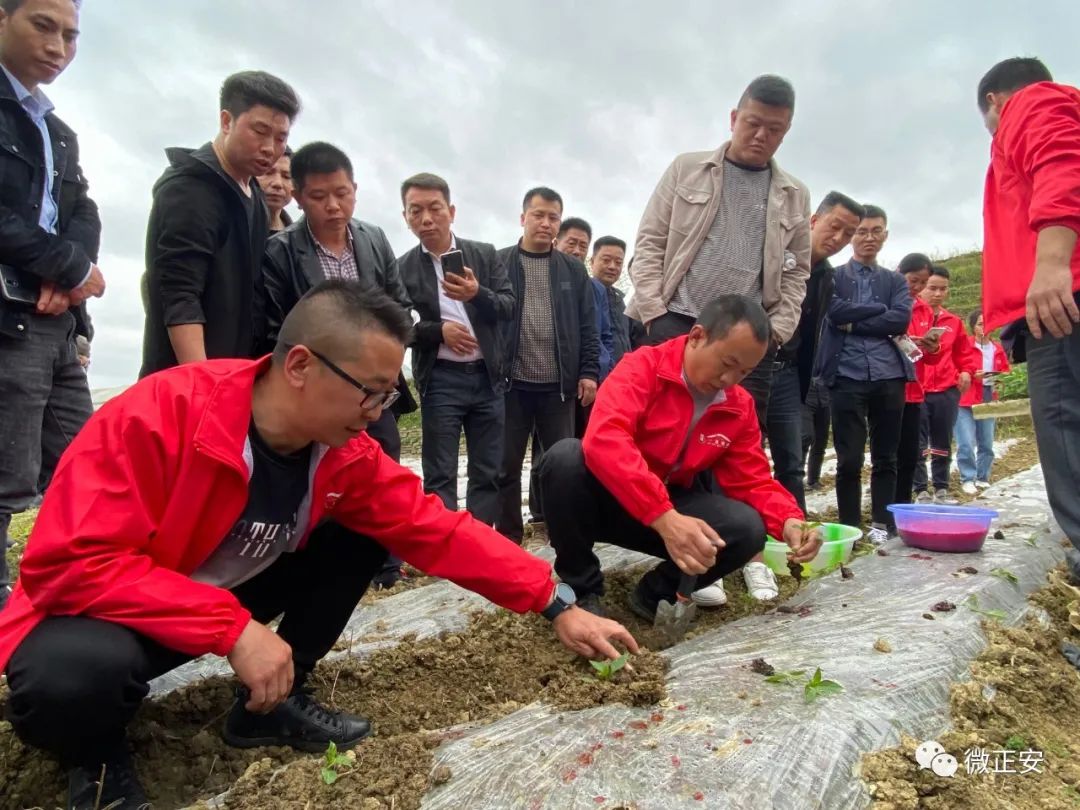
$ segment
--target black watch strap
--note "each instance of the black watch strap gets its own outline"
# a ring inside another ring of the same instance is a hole
[[[568,584],[560,582],[554,587],[554,595],[552,603],[540,613],[550,621],[554,620],[556,617],[570,608],[576,603],[576,595],[574,591]]]

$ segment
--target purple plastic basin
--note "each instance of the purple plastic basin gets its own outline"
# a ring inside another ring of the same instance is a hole
[[[941,552],[966,553],[978,551],[982,548],[992,521],[998,514],[995,510],[961,506],[906,504],[895,504],[887,507],[894,515],[898,532],[903,542],[912,547]]]

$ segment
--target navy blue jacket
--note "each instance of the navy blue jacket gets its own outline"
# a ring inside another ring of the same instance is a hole
[[[832,387],[836,377],[839,355],[848,333],[887,339],[906,333],[911,319],[912,304],[907,284],[901,274],[878,266],[871,281],[874,301],[865,305],[852,303],[857,291],[856,272],[849,262],[835,270],[833,294],[823,325],[814,368],[814,378],[827,387]],[[892,346],[902,361],[907,381],[916,380],[914,366],[890,340]]]

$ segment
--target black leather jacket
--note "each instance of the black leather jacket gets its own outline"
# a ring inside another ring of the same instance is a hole
[[[0,263],[14,267],[24,285],[37,286],[43,279],[70,290],[83,281],[91,263],[97,261],[101,227],[97,206],[88,196],[88,184],[80,168],[77,138],[74,131],[52,113],[46,117],[53,153],[55,180],[52,184],[52,195],[58,206],[58,235],[49,234],[39,226],[42,191],[45,180],[45,164],[41,134],[19,103],[7,77],[0,71]],[[9,303],[0,299],[0,334],[25,339],[32,327],[35,316],[32,306]],[[86,317],[84,312],[75,317]]]
[[[505,337],[500,322],[507,323],[513,319],[515,310],[515,296],[504,268],[496,256],[495,248],[489,244],[456,238],[456,248],[462,251],[465,266],[473,270],[479,284],[479,290],[475,298],[464,305],[479,344],[493,389],[500,394],[505,391],[507,375]],[[420,317],[413,346],[413,375],[421,395],[425,392],[439,349],[443,342],[438,282],[430,257],[418,245],[398,259],[398,266],[414,308]]]

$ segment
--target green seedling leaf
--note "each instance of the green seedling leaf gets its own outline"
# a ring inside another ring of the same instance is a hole
[[[804,690],[804,696],[806,703],[810,703],[822,697],[826,697],[837,694],[843,690],[842,685],[835,681],[824,679],[820,667],[819,667],[805,685]]]
[[[349,755],[340,753],[335,743],[331,741],[328,745],[324,757],[323,765],[319,771],[323,782],[328,785],[333,785],[342,774],[342,769],[346,771],[352,766],[353,762]]]
[[[1028,742],[1022,735],[1011,735],[1006,741],[1004,746],[1007,750],[1016,751],[1024,751],[1028,750]]]
[[[804,689],[804,697],[806,703],[810,703],[819,698],[826,697],[838,694],[843,690],[842,685],[837,682],[830,680],[824,679],[815,684],[811,683],[807,683]]]
[[[1001,567],[992,569],[990,573],[991,575],[1009,582],[1015,585],[1017,585],[1019,581],[1017,576],[1006,568],[999,568]]]
[[[793,685],[798,682],[801,677],[806,674],[804,670],[784,672],[777,672],[765,678],[766,683],[780,685]]]
[[[611,661],[605,661],[590,660],[589,662],[596,672],[597,679],[604,681],[610,680],[615,674],[626,666],[628,662],[628,654],[624,653],[617,658]]]
[[[1037,547],[1037,534],[1032,534],[1027,537],[1025,541],[1029,546],[1033,547]]]
[[[994,609],[985,610],[980,608],[977,596],[973,594],[963,604],[970,610],[978,614],[997,620],[1005,620],[1008,614],[1002,610]]]

